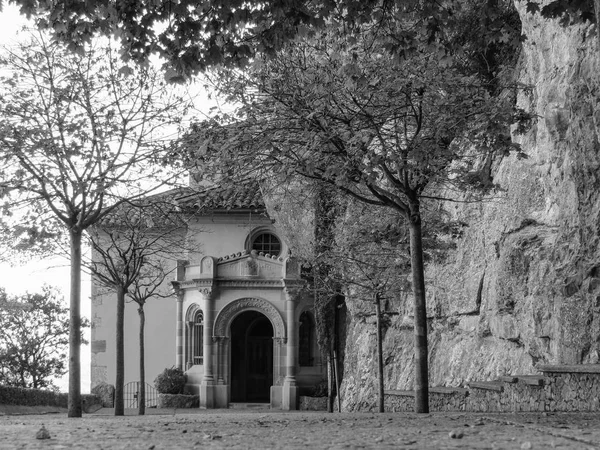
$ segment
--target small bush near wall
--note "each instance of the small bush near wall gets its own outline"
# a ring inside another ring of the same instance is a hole
[[[186,382],[186,376],[181,369],[172,367],[174,368],[167,368],[160,374],[156,378],[154,382],[155,387],[160,394],[183,394],[184,389]]]
[[[114,386],[106,383],[100,383],[91,389],[91,393],[99,397],[101,401],[101,406],[103,407],[114,408],[114,396],[115,390]]]

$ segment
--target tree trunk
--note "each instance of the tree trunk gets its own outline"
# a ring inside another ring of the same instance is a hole
[[[381,311],[380,298],[380,294],[377,292],[375,295],[376,319],[377,333],[377,342],[378,364],[379,398],[379,412],[384,413],[384,366],[383,362],[382,339]]]
[[[124,331],[124,320],[125,298],[125,290],[121,285],[117,289],[117,300],[116,323],[116,370],[115,393],[115,416],[124,416]]]
[[[81,363],[80,359],[81,333],[80,301],[81,295],[81,243],[82,235],[81,231],[71,229],[69,234],[70,236],[70,313],[69,336],[69,382],[68,405],[68,417],[82,417],[81,390]]]
[[[338,405],[338,412],[341,412],[341,407],[339,387],[338,368],[338,360],[337,356],[338,348],[338,315],[337,300],[337,296],[334,296],[331,301],[333,309],[333,328],[332,345],[333,365],[334,387]]]
[[[331,282],[330,277],[331,267],[327,259],[316,258],[313,270],[315,294],[315,315],[317,330],[317,338],[321,351],[327,355],[328,367],[328,412],[333,412],[335,399],[334,395],[339,394],[335,388],[335,375],[333,354],[336,349],[335,336],[336,327],[335,322],[337,310],[334,294],[339,288]],[[338,216],[336,209],[336,197],[329,186],[323,183],[317,183],[317,191],[314,199],[315,217],[315,255],[327,255],[334,244],[334,235],[336,220]]]
[[[410,203],[410,215],[409,219],[410,229],[410,246],[414,301],[415,367],[415,378],[414,382],[415,396],[415,412],[420,413],[429,413],[428,394],[428,356],[427,333],[426,298],[425,287],[421,219],[419,202],[417,198]]]
[[[338,368],[338,359],[336,350],[335,349],[333,353],[334,369],[335,389],[337,398],[338,412],[341,412],[341,401],[339,385],[340,385],[339,379]]]
[[[139,319],[140,317],[139,342],[139,350],[140,354],[139,359],[139,369],[140,387],[138,395],[138,415],[144,415],[145,413],[146,392],[145,387],[145,343],[144,338],[145,316],[143,305],[138,306]]]
[[[335,400],[334,393],[335,387],[334,380],[334,376],[333,359],[332,352],[329,352],[327,356],[327,369],[328,391],[327,410],[330,414],[334,412],[334,406]]]
[[[594,6],[596,22],[596,34],[597,38],[599,58],[600,56],[600,0],[594,0]]]

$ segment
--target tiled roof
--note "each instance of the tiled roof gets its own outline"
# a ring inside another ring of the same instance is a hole
[[[216,186],[202,189],[184,188],[177,188],[147,197],[143,201],[155,207],[145,208],[144,220],[151,221],[165,225],[165,217],[169,217],[168,226],[176,226],[180,219],[172,212],[190,213],[235,212],[236,210],[264,212],[266,209],[258,182],[247,182],[232,186],[224,187]],[[128,224],[129,211],[133,208],[128,204],[123,204],[100,221],[101,226],[113,227]]]
[[[205,189],[201,191],[194,191],[190,188],[186,189],[188,193],[180,196],[176,196],[175,200],[180,208],[184,211],[204,211],[208,212],[212,211],[221,210],[233,211],[238,210],[264,210],[265,206],[258,182],[249,182],[233,186],[229,186],[223,187],[217,186]]]

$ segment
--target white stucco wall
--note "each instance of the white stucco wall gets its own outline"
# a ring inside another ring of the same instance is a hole
[[[264,227],[276,231],[269,218],[261,214],[252,213],[238,214],[231,213],[222,215],[200,216],[193,219],[188,223],[188,247],[190,251],[188,257],[190,264],[196,263],[205,255],[220,257],[244,250],[247,238],[252,231],[259,227]]]
[[[116,295],[92,281],[92,316],[91,347],[92,353],[91,366],[91,388],[102,381],[114,385],[116,377]],[[146,381],[152,385],[155,378],[164,368],[173,366],[175,362],[175,315],[176,301],[174,296],[166,298],[152,298],[148,300],[144,308],[146,314],[145,339],[145,350]],[[125,308],[125,328],[124,332],[125,360],[125,383],[139,380],[139,316],[136,302],[127,302]],[[169,282],[164,282],[164,291],[170,290]]]

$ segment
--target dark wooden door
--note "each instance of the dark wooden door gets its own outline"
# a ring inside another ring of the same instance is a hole
[[[230,393],[232,402],[270,402],[270,388],[273,383],[273,329],[269,320],[262,314],[256,311],[247,311],[235,318],[231,326],[231,389]]]
[[[273,339],[270,337],[265,337],[249,336],[247,342],[246,350],[247,374],[247,380],[246,391],[248,401],[269,401],[270,397],[270,388],[272,384],[273,352]]]

